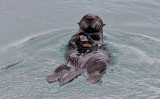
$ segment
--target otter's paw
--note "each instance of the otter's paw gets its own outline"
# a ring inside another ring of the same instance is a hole
[[[90,74],[88,75],[87,80],[88,83],[93,84],[97,83],[101,80],[102,76],[98,71],[96,73]]]

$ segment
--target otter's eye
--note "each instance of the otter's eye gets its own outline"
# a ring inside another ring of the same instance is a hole
[[[97,15],[96,18],[99,18]]]
[[[90,35],[90,36],[92,39],[97,41],[101,39],[100,38],[98,35]]]

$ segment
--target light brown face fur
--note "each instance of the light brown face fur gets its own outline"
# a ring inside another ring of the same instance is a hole
[[[102,29],[105,24],[103,24],[103,22],[100,17],[94,14],[88,14],[86,15],[82,18],[78,24],[79,24],[80,29],[81,29],[88,33],[92,33],[99,32],[101,29],[102,31]]]

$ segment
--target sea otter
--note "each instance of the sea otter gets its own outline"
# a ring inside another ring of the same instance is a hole
[[[81,19],[79,23],[78,23],[80,28],[78,32],[74,35],[73,36],[69,42],[68,42],[66,51],[65,56],[66,61],[65,64],[58,67],[56,69],[51,75],[47,76],[46,80],[50,83],[57,82],[55,81],[60,81],[60,85],[63,85],[74,79],[76,77],[82,74],[85,74],[87,77],[87,82],[92,84],[96,83],[100,81],[102,77],[102,75],[101,73],[105,71],[109,65],[111,60],[111,54],[107,48],[107,47],[104,46],[103,37],[103,30],[102,30],[104,25],[102,20],[101,19],[101,18],[96,15],[92,14],[87,14]],[[65,74],[69,74],[67,76],[63,77]]]

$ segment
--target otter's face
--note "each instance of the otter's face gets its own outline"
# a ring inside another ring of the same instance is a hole
[[[78,24],[79,24],[80,28],[81,29],[88,33],[91,33],[98,32],[102,29],[105,24],[103,24],[103,22],[99,16],[92,14],[88,14],[86,15],[82,18]]]

